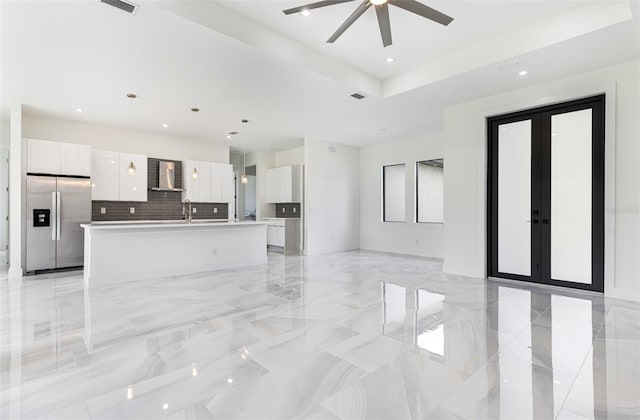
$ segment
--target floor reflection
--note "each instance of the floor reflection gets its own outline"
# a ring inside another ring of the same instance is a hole
[[[0,287],[0,418],[7,418],[243,418],[340,418],[344,419],[435,418],[579,418],[640,418],[640,305],[594,295],[444,275],[438,263],[421,259],[364,252],[353,252],[314,257],[271,256],[269,266],[85,288],[81,275],[68,274],[33,278],[16,285],[3,281]]]
[[[465,418],[554,418],[559,415],[583,418],[604,418],[609,410],[634,416],[640,415],[640,380],[621,370],[607,356],[607,327],[614,324],[614,312],[606,313],[615,303],[600,296],[574,293],[557,294],[543,289],[488,282],[474,291],[448,293],[449,285],[439,284],[428,289],[419,285],[414,288],[402,287],[390,282],[382,282],[382,334],[407,343],[400,321],[410,322],[406,314],[411,314],[412,344],[421,354],[450,367],[470,374],[466,383],[443,402],[442,407]],[[640,350],[640,341],[622,342],[609,340],[609,347]],[[480,310],[463,299],[464,294],[471,300],[474,294],[478,297],[483,293],[486,306]],[[607,384],[617,380],[618,375],[624,377],[625,388],[608,389]],[[640,360],[638,351],[635,360],[627,354],[624,362],[637,371]],[[608,372],[609,364],[615,367]],[[639,311],[633,316],[640,317]]]

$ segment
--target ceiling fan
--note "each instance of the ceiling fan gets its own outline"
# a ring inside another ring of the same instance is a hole
[[[333,34],[326,42],[331,43],[335,42],[359,17],[373,5],[375,9],[382,39],[383,46],[386,47],[392,44],[391,30],[389,16],[389,4],[403,9],[428,19],[446,26],[453,21],[453,18],[414,0],[364,0],[356,9]],[[287,15],[342,3],[350,2],[356,0],[324,0],[301,6],[284,10],[283,13]]]

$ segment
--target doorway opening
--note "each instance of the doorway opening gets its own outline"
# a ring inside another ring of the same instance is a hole
[[[605,95],[592,97],[489,118],[487,122],[488,132],[488,276],[545,284],[556,285],[602,292],[604,288],[604,139]]]

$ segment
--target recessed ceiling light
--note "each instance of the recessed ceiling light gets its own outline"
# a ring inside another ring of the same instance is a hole
[[[306,17],[311,15],[311,11],[307,9],[303,9],[300,13],[301,15]]]
[[[396,60],[392,57],[388,57],[387,59],[386,57],[386,62],[389,63],[391,63],[395,61]]]
[[[162,126],[163,128],[167,128],[170,126],[166,123],[163,123]]]
[[[84,111],[80,108],[76,108],[75,112],[76,111],[77,113],[81,113]]]
[[[233,137],[231,135],[227,135],[226,137],[227,139],[231,139]]]
[[[524,76],[528,74],[529,73],[525,70],[520,70],[518,74],[521,76]]]

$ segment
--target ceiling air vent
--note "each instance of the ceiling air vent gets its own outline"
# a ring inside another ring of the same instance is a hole
[[[138,5],[120,0],[100,0],[101,2],[112,6],[131,14],[134,14],[138,7]]]
[[[365,96],[358,93],[355,93],[351,95],[350,96],[356,99],[360,100],[365,98]]]

